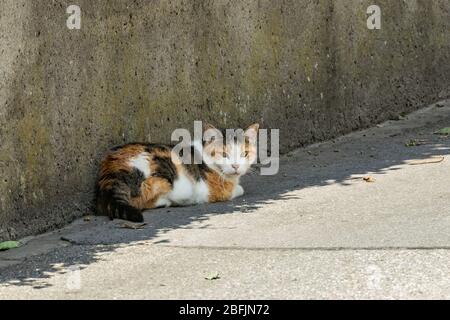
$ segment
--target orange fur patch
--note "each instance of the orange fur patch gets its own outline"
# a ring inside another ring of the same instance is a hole
[[[221,176],[217,173],[211,171],[206,173],[206,179],[209,189],[209,202],[219,202],[226,201],[231,199],[232,193],[237,183],[233,181],[226,180]]]
[[[171,185],[166,179],[158,177],[150,177],[143,182],[141,186],[141,194],[139,197],[131,198],[130,203],[133,206],[139,209],[150,209],[155,207],[155,204],[160,197],[170,192],[171,190]]]

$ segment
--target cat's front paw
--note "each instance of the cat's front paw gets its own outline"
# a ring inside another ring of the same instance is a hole
[[[233,191],[232,195],[232,199],[242,196],[244,194],[244,190],[242,186],[240,185],[236,185],[236,186]]]

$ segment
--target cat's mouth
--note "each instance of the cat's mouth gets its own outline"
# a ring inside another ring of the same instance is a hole
[[[228,176],[232,176],[235,177],[240,175],[240,173],[236,171],[237,172],[227,173],[224,172],[222,173]]]

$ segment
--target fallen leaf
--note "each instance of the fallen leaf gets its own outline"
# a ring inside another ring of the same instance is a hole
[[[391,116],[389,120],[394,121],[398,121],[405,120],[406,113],[402,113],[398,115],[395,115]]]
[[[4,251],[20,247],[20,242],[16,241],[8,241],[4,242],[1,242],[0,245],[0,251]]]
[[[374,183],[375,181],[375,179],[373,177],[369,176],[368,177],[364,177],[363,180],[368,183]]]
[[[431,159],[421,160],[416,160],[409,162],[409,165],[417,165],[434,164],[444,162],[445,158],[444,156],[439,156],[437,157],[432,157]]]
[[[428,142],[426,140],[412,139],[408,141],[405,145],[407,147],[412,147],[424,145]]]
[[[447,136],[450,135],[450,127],[445,127],[447,128],[443,128],[439,130],[436,132],[434,133],[438,135],[443,135]]]
[[[395,133],[388,136],[392,138],[395,137],[400,136],[400,133]]]
[[[206,280],[210,280],[211,281],[220,279],[220,277],[219,272],[215,272],[210,274],[206,277],[205,278]]]
[[[121,228],[137,230],[140,229],[144,229],[145,225],[147,225],[147,223],[138,223],[124,222],[120,224],[119,223],[118,227]]]

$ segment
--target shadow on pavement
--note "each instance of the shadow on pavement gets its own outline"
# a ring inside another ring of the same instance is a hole
[[[282,157],[279,174],[275,176],[260,176],[257,170],[243,178],[243,185],[246,192],[245,196],[232,202],[191,207],[161,209],[150,211],[145,214],[147,225],[142,229],[133,230],[118,227],[119,221],[111,222],[99,217],[90,222],[82,223],[63,236],[74,246],[59,248],[49,253],[27,259],[19,267],[13,265],[2,269],[0,275],[0,286],[30,286],[37,289],[51,286],[46,280],[51,278],[52,274],[64,272],[71,266],[85,267],[101,259],[101,254],[125,246],[143,245],[142,241],[151,240],[173,229],[186,228],[196,228],[192,222],[207,221],[211,215],[232,214],[238,219],[241,212],[249,214],[268,203],[285,200],[292,196],[289,192],[313,186],[318,187],[336,183],[345,187],[354,177],[363,177],[369,174],[385,174],[391,170],[399,170],[398,166],[404,164],[413,159],[428,159],[434,156],[444,156],[449,154],[450,146],[450,137],[433,134],[437,129],[450,126],[450,107],[439,108],[433,107],[409,116],[407,120],[392,122],[331,141],[300,149]],[[200,228],[214,228],[214,226],[205,224]],[[170,240],[162,240],[156,243],[166,243]],[[411,141],[419,142],[414,145]]]

